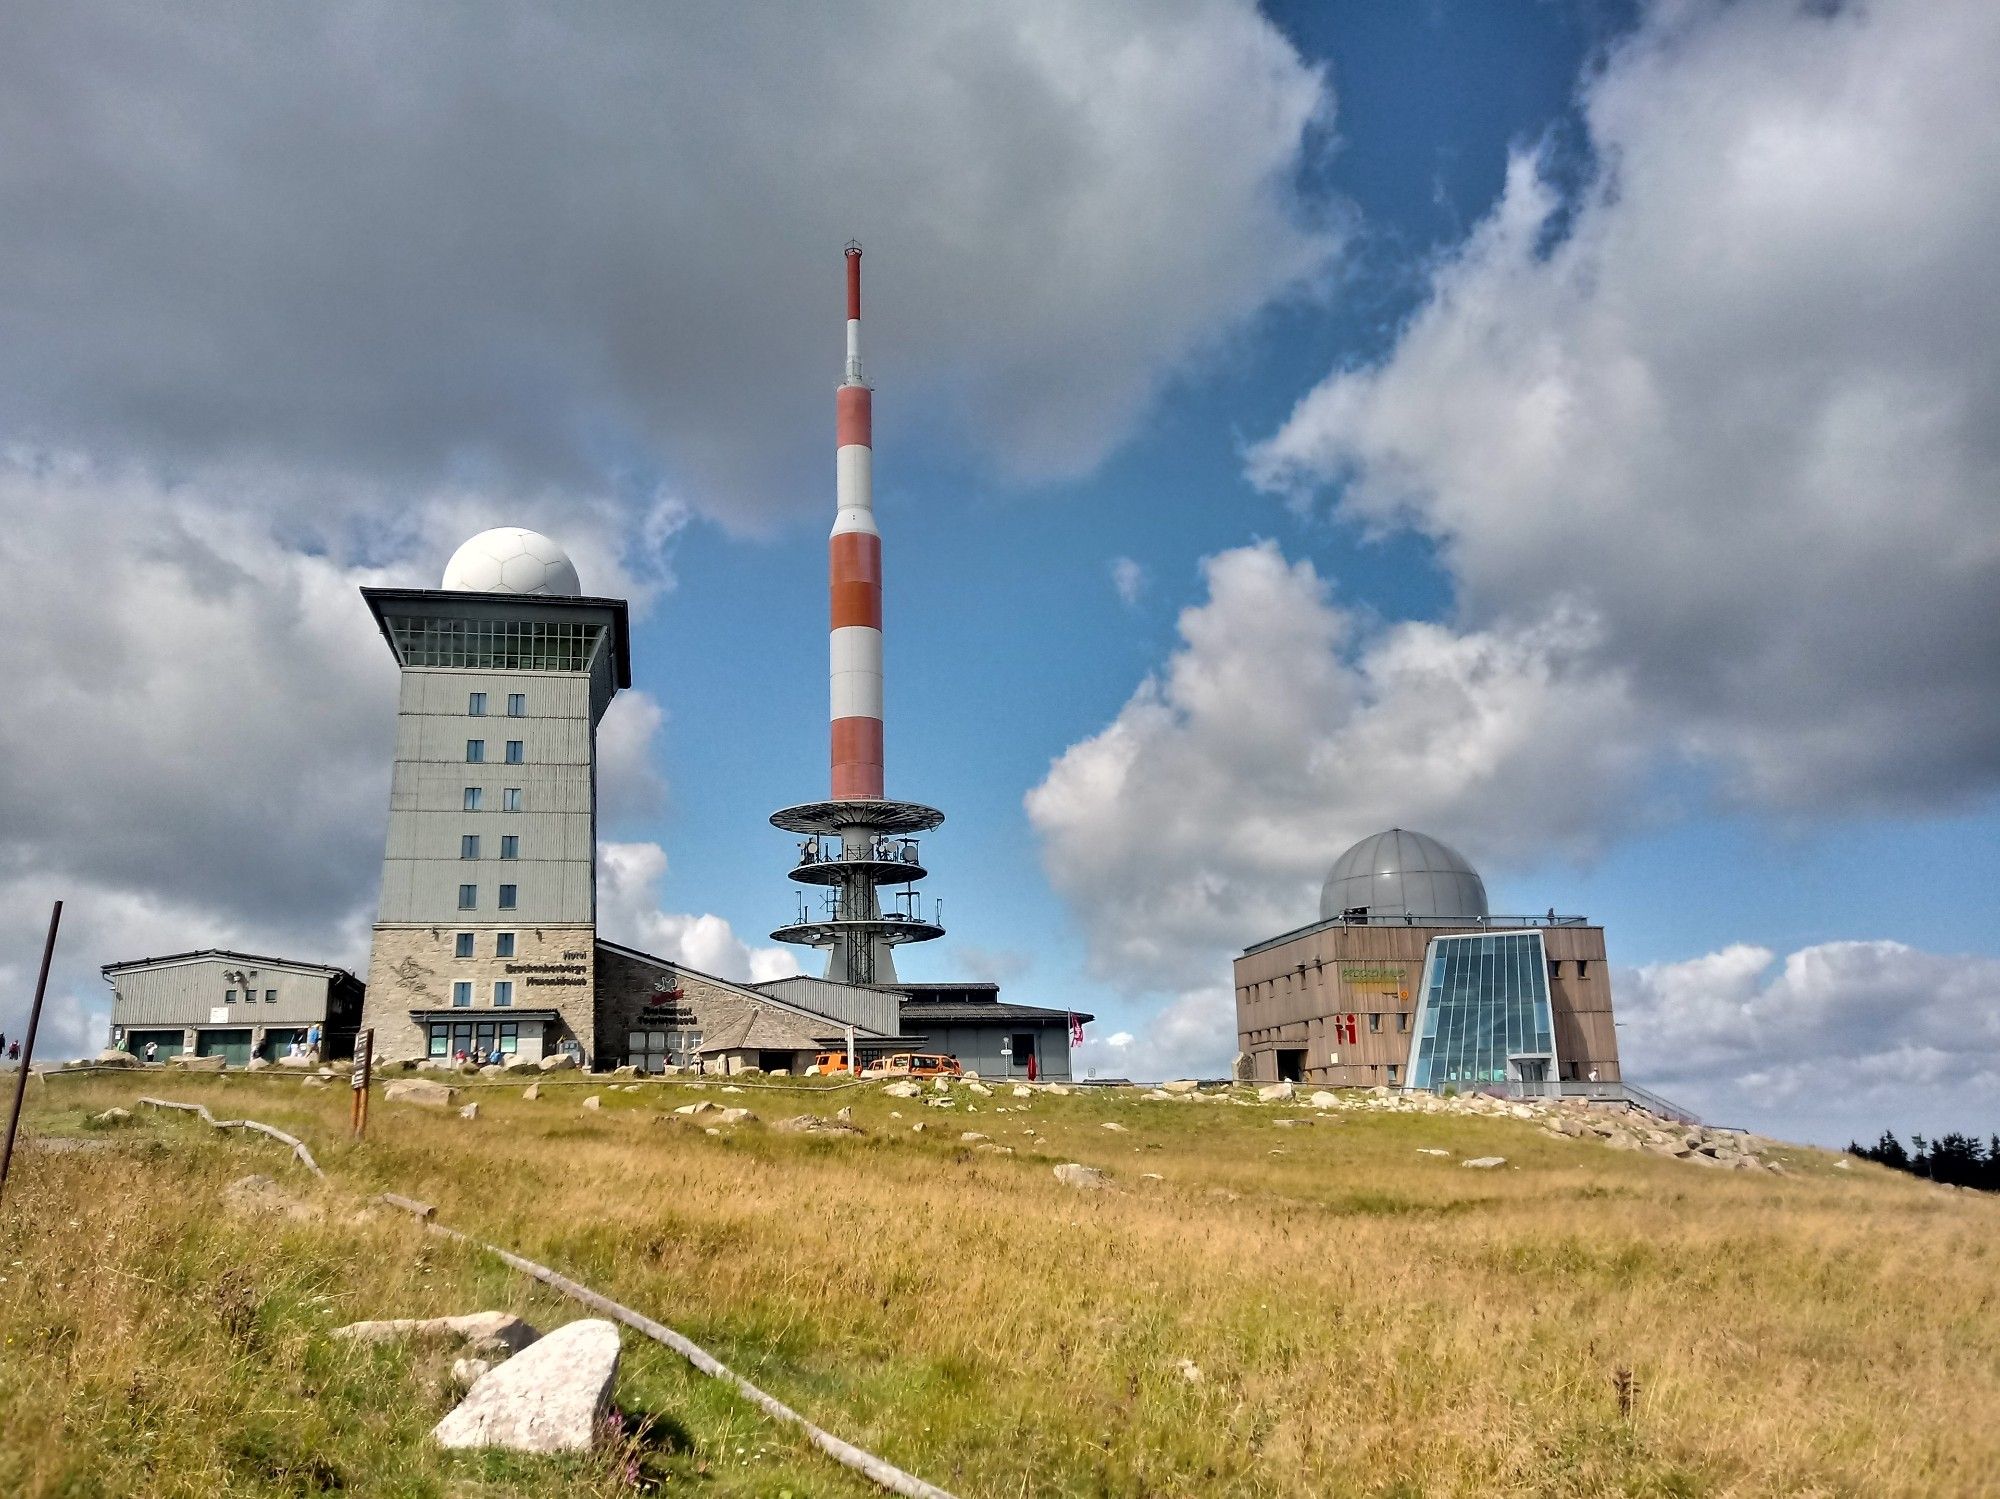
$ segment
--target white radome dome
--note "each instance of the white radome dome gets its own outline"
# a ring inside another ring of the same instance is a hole
[[[520,527],[500,527],[477,534],[457,549],[444,571],[443,590],[523,595],[579,596],[582,591],[576,568],[561,546],[543,534]]]
[[[1320,911],[1322,920],[1339,917],[1348,910],[1366,909],[1375,920],[1401,917],[1450,923],[1483,921],[1488,915],[1488,899],[1481,877],[1465,857],[1433,836],[1394,827],[1356,842],[1336,860],[1322,888]]]

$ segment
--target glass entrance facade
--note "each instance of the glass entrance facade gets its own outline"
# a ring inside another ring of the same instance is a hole
[[[464,1054],[482,1059],[488,1057],[497,1049],[503,1057],[512,1057],[518,1050],[519,1023],[514,1021],[455,1021],[451,1022],[432,1022],[429,1026],[429,1055],[433,1058],[444,1058]]]
[[[1558,1075],[1543,934],[1533,931],[1440,936],[1429,943],[1420,992],[1408,1086],[1423,1089],[1544,1081]]]

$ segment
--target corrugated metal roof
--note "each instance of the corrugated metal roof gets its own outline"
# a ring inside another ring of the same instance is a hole
[[[909,999],[901,1006],[905,1024],[997,1024],[1011,1022],[1067,1022],[1073,1013],[1078,1020],[1088,1023],[1096,1018],[1092,1014],[1001,1002],[964,1002]]]

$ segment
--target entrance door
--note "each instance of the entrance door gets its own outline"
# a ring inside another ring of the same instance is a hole
[[[1306,1049],[1279,1049],[1276,1053],[1278,1081],[1302,1082],[1305,1067]]]
[[[222,1056],[227,1065],[239,1067],[247,1064],[251,1054],[252,1030],[245,1029],[203,1030],[198,1033],[196,1051],[197,1056]]]
[[[1036,1054],[1034,1033],[1017,1033],[1010,1036],[1010,1069],[1026,1075]],[[1039,1074],[1039,1064],[1034,1070]]]

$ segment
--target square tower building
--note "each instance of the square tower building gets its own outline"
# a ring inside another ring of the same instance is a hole
[[[363,1023],[375,1030],[377,1057],[390,1060],[500,1052],[507,1061],[530,1061],[567,1048],[588,1066],[596,1054],[596,727],[617,691],[630,685],[628,608],[623,600],[581,597],[575,568],[553,541],[510,527],[476,536],[455,554],[440,590],[365,588],[361,590],[401,670],[391,805]]]

